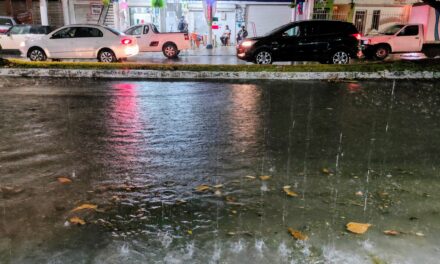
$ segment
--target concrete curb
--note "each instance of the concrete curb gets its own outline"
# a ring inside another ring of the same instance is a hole
[[[119,79],[211,79],[234,80],[246,79],[251,80],[320,80],[339,79],[362,80],[385,79],[440,79],[440,72],[425,71],[421,72],[404,71],[400,72],[381,71],[379,72],[241,72],[187,71],[170,71],[148,70],[112,69],[99,69],[95,70],[89,69],[54,69],[32,68],[0,68],[0,76],[19,77],[45,77],[80,78],[96,78]]]

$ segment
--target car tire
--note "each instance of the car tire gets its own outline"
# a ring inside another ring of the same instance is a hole
[[[385,45],[381,45],[376,48],[374,53],[374,57],[379,60],[384,60],[387,56],[388,58],[389,52],[390,54],[390,49],[386,46]]]
[[[257,51],[254,56],[254,63],[257,64],[272,64],[273,62],[273,60],[272,53],[267,50],[259,50],[261,51]]]
[[[179,53],[175,44],[173,43],[166,43],[163,47],[162,49],[164,56],[170,59],[172,59],[177,58],[177,57]]]
[[[40,48],[31,48],[28,52],[28,58],[32,61],[46,61],[47,59],[47,57],[44,51]]]
[[[109,49],[102,49],[98,54],[98,61],[101,62],[108,63],[112,63],[117,62],[117,59],[113,51]]]
[[[333,52],[330,59],[330,63],[333,64],[348,64],[350,60],[350,58],[349,53],[343,50],[338,50],[334,52]]]

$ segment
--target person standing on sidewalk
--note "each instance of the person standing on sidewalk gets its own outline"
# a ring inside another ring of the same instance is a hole
[[[223,34],[220,38],[221,41],[223,46],[227,46],[229,43],[231,32],[231,31],[228,26],[227,24],[223,33]]]
[[[182,16],[179,21],[178,26],[178,28],[179,32],[186,33],[188,33],[188,23],[186,21],[184,16]]]
[[[248,36],[248,33],[244,25],[242,25],[240,30],[237,35],[237,44],[241,42],[243,40]]]

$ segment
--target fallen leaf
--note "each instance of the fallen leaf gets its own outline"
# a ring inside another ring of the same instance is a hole
[[[321,172],[325,174],[330,174],[330,170],[327,168],[322,168]]]
[[[71,212],[73,212],[85,209],[91,209],[95,210],[97,209],[97,205],[91,204],[83,204],[71,210]]]
[[[420,237],[424,237],[425,235],[424,234],[420,232],[416,232],[415,235]]]
[[[212,186],[217,189],[219,188],[223,188],[224,185],[222,184],[219,184]]]
[[[194,189],[198,192],[202,192],[210,189],[211,188],[207,185],[201,185],[199,186],[198,186]]]
[[[191,230],[189,230],[187,231],[189,235],[192,235],[193,233],[193,231]]]
[[[290,186],[286,185],[288,186],[284,186],[283,189],[285,193],[289,196],[293,197],[297,197],[298,195],[298,194],[290,189],[292,187]]]
[[[73,224],[85,225],[86,222],[82,219],[78,217],[73,217],[69,219],[69,222]]]
[[[57,179],[60,184],[68,184],[72,183],[72,180],[66,177],[58,177]]]
[[[364,195],[362,191],[359,191],[354,194],[357,196],[363,196]]]
[[[288,228],[288,232],[297,240],[300,240],[304,241],[308,239],[308,236],[303,234],[303,233],[299,231],[292,228]]]
[[[254,176],[245,176],[245,178],[252,179],[256,179],[256,177]]]
[[[271,177],[272,176],[265,175],[258,177],[261,179],[259,180],[265,181],[269,180]]]
[[[396,236],[402,234],[398,231],[394,230],[386,230],[385,229],[384,234],[392,236]]]
[[[371,225],[372,224],[364,223],[349,222],[346,226],[347,230],[353,233],[358,234],[362,234],[366,232]]]

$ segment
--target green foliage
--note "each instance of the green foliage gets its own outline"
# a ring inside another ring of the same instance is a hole
[[[391,62],[362,62],[354,64],[342,65],[315,64],[299,65],[199,65],[183,64],[179,65],[161,64],[116,63],[82,62],[33,62],[16,59],[10,59],[4,66],[0,62],[0,67],[29,68],[42,68],[73,69],[108,69],[141,70],[176,71],[209,71],[232,72],[360,72],[395,71],[404,73],[404,71],[432,71],[436,72],[440,71],[440,64],[438,60],[401,61]]]
[[[108,6],[110,4],[110,0],[102,0],[102,2],[104,6]]]
[[[157,8],[163,8],[165,5],[165,1],[163,0],[151,0],[151,6]]]

